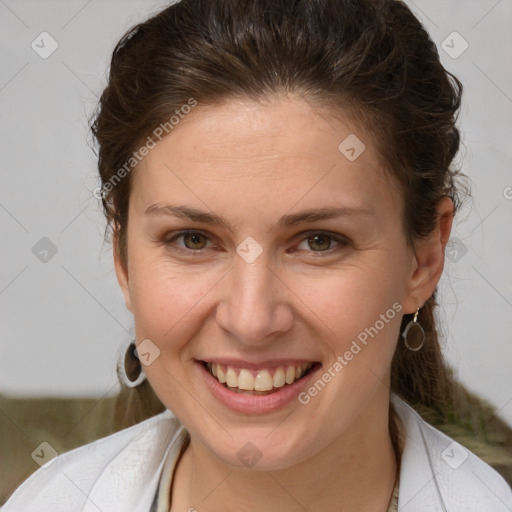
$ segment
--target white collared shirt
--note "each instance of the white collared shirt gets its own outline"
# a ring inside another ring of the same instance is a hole
[[[150,512],[152,505],[158,497],[159,482],[170,482],[169,476],[162,475],[164,468],[174,470],[174,464],[165,466],[165,462],[177,458],[189,434],[170,411],[166,411],[129,428],[58,456],[33,474],[19,486],[2,508],[2,512]],[[398,511],[406,512],[512,512],[512,491],[504,479],[493,469],[475,455],[425,421],[408,405],[392,392],[391,401],[403,424],[406,435],[401,461],[399,481]]]

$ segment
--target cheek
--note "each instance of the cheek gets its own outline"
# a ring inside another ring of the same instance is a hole
[[[150,255],[139,254],[133,256],[130,280],[130,289],[137,333],[137,338],[146,337],[153,340],[162,347],[171,343],[175,346],[181,340],[186,341],[187,337],[197,327],[191,319],[203,314],[202,309],[205,297],[212,291],[219,278],[218,274],[202,272],[197,268],[188,268],[183,265],[173,265],[161,258],[156,258]]]
[[[315,334],[324,346],[326,354],[323,370],[317,381],[304,391],[302,399],[310,402],[318,417],[329,418],[329,429],[326,436],[346,428],[347,418],[356,417],[379,386],[387,381],[399,332],[401,317],[401,289],[404,283],[399,273],[382,273],[383,266],[373,264],[353,266],[333,274],[330,278],[318,283],[317,293],[313,293],[313,288],[304,286],[302,293],[309,293],[308,301],[314,314],[310,313],[307,319],[318,328]],[[385,258],[380,253],[381,264]],[[326,384],[318,384],[319,379]]]
[[[330,407],[338,412],[335,416],[340,423],[348,410],[356,410],[367,398],[380,383],[386,382],[399,334],[402,308],[397,288],[392,281],[375,282],[376,276],[367,271],[361,275],[357,272],[338,279],[337,283],[324,289],[324,293],[318,296],[313,309],[322,322],[316,321],[316,325],[323,331],[318,335],[324,345],[326,358],[321,378],[329,379],[327,386],[330,399],[326,399],[321,407],[325,407],[324,415],[332,414]]]
[[[394,303],[402,299],[404,291],[404,279],[400,272],[394,272],[388,265],[377,265],[370,263],[347,266],[338,270],[326,273],[314,279],[297,276],[294,280],[293,289],[297,296],[315,312],[325,322],[327,327],[338,328],[345,326],[366,324],[371,321],[372,323]]]

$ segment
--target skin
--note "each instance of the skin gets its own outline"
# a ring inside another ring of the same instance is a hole
[[[190,432],[191,442],[178,463],[172,489],[172,511],[184,511],[194,507],[201,512],[235,510],[386,511],[395,481],[396,463],[388,429],[390,364],[397,342],[402,314],[415,312],[433,293],[442,273],[445,246],[451,230],[453,203],[446,197],[439,203],[437,227],[429,237],[408,247],[403,227],[403,204],[400,187],[384,168],[371,137],[357,122],[321,111],[299,97],[276,97],[264,103],[230,100],[218,106],[197,107],[141,163],[134,173],[128,224],[127,267],[115,253],[115,268],[127,307],[134,314],[137,343],[149,337],[162,352],[145,370],[154,391]],[[365,328],[372,326],[397,301],[403,308],[320,393],[304,405],[296,401],[276,412],[261,414],[239,414],[218,403],[198,377],[193,361],[225,356],[245,360],[288,358],[321,362],[327,370]],[[281,230],[273,229],[282,216],[313,208],[342,206],[370,209],[370,214],[356,214],[298,225]],[[145,215],[146,209],[155,204],[185,205],[224,217],[233,230],[168,215]],[[365,144],[366,150],[351,163],[337,147],[352,132]],[[250,235],[264,250],[251,265],[237,254],[236,247]],[[262,457],[252,469],[243,466],[236,453],[249,441],[258,447]],[[191,241],[181,237],[165,245],[181,229],[199,230],[206,236]],[[311,239],[314,230],[347,240],[343,245],[334,239]]]

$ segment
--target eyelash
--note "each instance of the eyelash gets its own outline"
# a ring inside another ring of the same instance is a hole
[[[318,235],[327,237],[332,241],[338,244],[336,247],[320,251],[312,251],[314,250],[306,251],[315,254],[332,254],[341,250],[350,244],[346,238],[333,235],[329,232],[321,231],[310,231],[303,234],[306,235],[299,241],[302,242]],[[184,252],[191,254],[197,254],[206,250],[206,247],[201,249],[189,249],[185,247],[172,246],[177,239],[186,235],[200,235],[205,237],[209,242],[211,240],[206,233],[198,230],[183,230],[176,233],[170,238],[164,237],[163,242],[165,246],[175,251]]]

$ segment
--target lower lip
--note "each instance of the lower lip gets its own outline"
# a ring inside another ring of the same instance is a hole
[[[210,373],[201,362],[197,361],[196,362],[202,377],[213,396],[221,403],[225,406],[234,411],[249,414],[257,414],[273,412],[291,403],[308,384],[309,381],[314,377],[321,367],[320,363],[311,369],[307,375],[290,385],[286,384],[273,393],[266,395],[248,395],[229,390],[214,377]]]

